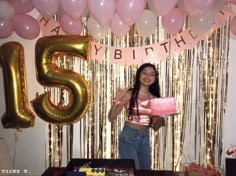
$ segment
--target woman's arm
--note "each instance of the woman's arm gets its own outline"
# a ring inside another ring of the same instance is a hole
[[[125,105],[129,102],[130,96],[131,95],[129,90],[127,89],[123,90],[118,90],[115,97],[115,101],[111,107],[110,112],[109,110],[108,118],[111,123],[114,119],[118,118],[117,117],[120,113]]]
[[[121,104],[114,104],[112,105],[110,110],[108,116],[109,121],[112,122],[115,118],[116,120],[116,118],[120,113],[123,108],[124,105],[120,103]]]

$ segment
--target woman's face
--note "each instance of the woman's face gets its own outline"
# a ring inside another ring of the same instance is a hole
[[[139,77],[141,85],[146,86],[150,86],[155,82],[156,78],[156,74],[155,70],[151,67],[145,67],[140,73],[140,79]]]

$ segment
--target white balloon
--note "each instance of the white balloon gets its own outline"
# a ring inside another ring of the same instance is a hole
[[[153,11],[149,10],[144,10],[144,11],[141,16],[136,22],[135,25],[136,29],[140,35],[144,36],[142,37],[147,37],[153,34],[154,33],[157,26],[157,17],[155,13]]]
[[[87,27],[88,31],[91,35],[93,37],[96,39],[100,39],[104,38],[107,35],[108,29],[109,28],[103,27],[99,24],[98,23],[92,16],[90,16],[87,22]]]
[[[14,16],[15,10],[14,12],[14,7],[7,1],[3,0],[3,1],[1,0],[0,3],[0,18],[2,19],[6,19],[6,20],[11,18]]]
[[[211,11],[207,13],[198,17],[190,17],[189,21],[189,25],[192,30],[194,34],[201,35],[205,33],[210,30],[211,26],[212,27],[214,23],[215,16],[213,12],[214,11]]]

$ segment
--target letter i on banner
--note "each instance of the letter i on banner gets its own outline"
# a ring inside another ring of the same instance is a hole
[[[28,104],[26,76],[25,73],[24,50],[22,45],[17,42],[10,42],[3,44],[0,48],[0,52],[1,54],[0,61],[3,69],[4,81],[6,111],[3,115],[1,120],[4,128],[14,128],[18,129],[21,128],[25,128],[33,126],[35,117],[29,108]]]

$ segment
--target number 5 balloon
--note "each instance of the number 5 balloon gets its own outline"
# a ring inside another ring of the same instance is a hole
[[[2,123],[4,128],[25,128],[33,126],[35,117],[31,111],[28,106],[27,87],[26,81],[25,68],[24,58],[23,47],[20,43],[16,42],[9,42],[4,44],[0,48],[0,52],[1,54],[0,61],[2,65],[4,77],[5,97],[6,103],[6,111],[2,117]]]
[[[61,124],[67,124],[75,122],[81,119],[85,114],[88,108],[90,101],[90,88],[87,84],[86,80],[80,75],[78,73],[60,68],[54,63],[57,57],[61,55],[70,55],[79,56],[86,60],[90,59],[89,58],[90,50],[90,45],[91,37],[64,36],[52,36],[48,37],[44,37],[38,40],[36,44],[35,50],[36,56],[36,65],[37,79],[40,84],[46,86],[50,87],[54,87],[65,88],[69,93],[69,103],[65,107],[61,107],[56,105],[51,102],[48,92],[40,95],[35,98],[32,102],[32,104],[37,115],[44,120],[50,123]]]

